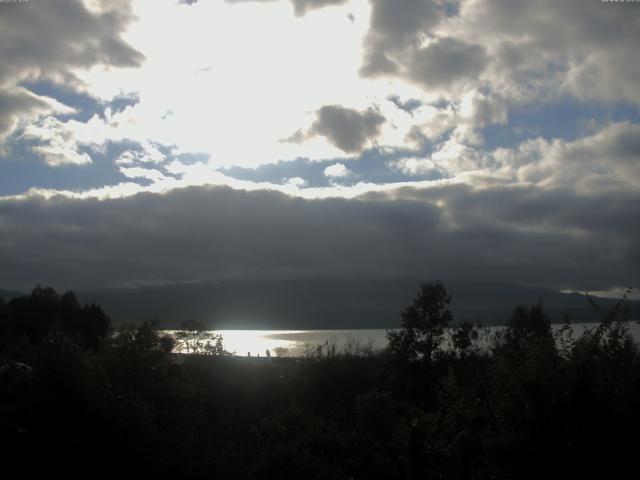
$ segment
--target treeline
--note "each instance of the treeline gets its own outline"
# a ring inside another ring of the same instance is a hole
[[[48,336],[56,332],[60,332],[72,339],[83,348],[96,351],[111,329],[111,324],[110,320],[100,307],[94,304],[80,305],[74,293],[69,291],[59,296],[53,288],[44,288],[39,286],[34,289],[30,295],[15,297],[7,303],[0,297],[0,346],[5,348],[13,343],[25,340],[35,345],[40,344]]]
[[[150,322],[113,332],[99,306],[79,306],[71,293],[59,296],[49,289],[36,289],[31,296],[0,304],[0,446],[5,468],[17,467],[24,476],[42,469],[68,476],[139,475],[162,478],[299,479],[439,478],[454,479],[614,478],[636,468],[637,435],[640,424],[640,354],[628,331],[624,298],[609,312],[598,311],[602,322],[576,337],[568,320],[555,334],[541,304],[515,308],[506,328],[481,344],[479,328],[469,323],[454,325],[449,309],[451,298],[441,283],[422,284],[414,302],[403,311],[401,329],[389,333],[389,349],[379,352],[352,345],[344,352],[331,347],[310,352],[308,358],[231,358],[219,343],[197,355],[172,355],[173,341],[159,335]]]

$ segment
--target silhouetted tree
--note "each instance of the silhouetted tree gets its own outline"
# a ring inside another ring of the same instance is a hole
[[[479,336],[478,330],[470,321],[463,321],[456,327],[451,336],[452,343],[454,348],[460,356],[465,356],[469,351],[473,345],[474,342],[478,340]]]
[[[176,342],[173,337],[172,337],[168,335],[164,335],[160,337],[160,350],[166,353],[172,353],[176,345]]]
[[[53,288],[44,288],[40,286],[36,287],[29,296],[16,297],[10,300],[7,306],[7,313],[5,329],[8,333],[17,337],[25,336],[29,341],[35,344],[39,344],[50,331],[52,326],[58,318],[58,296]]]
[[[508,345],[518,348],[524,347],[528,344],[540,342],[551,344],[554,342],[550,320],[544,312],[543,306],[541,300],[538,303],[531,306],[528,310],[523,306],[519,306],[515,308],[509,321],[505,333],[505,340]]]
[[[452,315],[448,308],[451,298],[441,282],[422,283],[420,289],[412,305],[408,306],[402,314],[401,330],[388,332],[389,347],[392,352],[404,359],[409,361],[420,359],[426,363],[430,362],[442,343],[445,330],[452,319]]]
[[[195,320],[191,317],[180,322],[180,330],[176,334],[176,338],[178,341],[181,348],[186,349],[186,353],[202,353],[205,347],[203,340],[205,339],[207,332],[204,324]]]
[[[611,336],[626,330],[626,324],[629,318],[629,314],[628,295],[633,291],[632,287],[628,287],[625,292],[612,308],[605,312],[596,301],[593,297],[586,293],[586,297],[588,302],[595,311],[601,321],[594,334],[601,337],[607,334]]]
[[[154,327],[154,322],[146,320],[142,323],[135,333],[135,342],[138,348],[139,349],[145,351],[154,351],[159,350],[160,344],[160,338]]]
[[[212,337],[213,343],[211,340],[207,341],[202,350],[206,355],[217,356],[224,356],[230,354],[224,349],[222,335],[219,334]]]
[[[96,350],[99,346],[101,342],[108,334],[111,329],[111,322],[109,318],[99,306],[92,303],[91,304],[83,306],[80,314],[81,322],[78,330],[81,335],[83,347]]]

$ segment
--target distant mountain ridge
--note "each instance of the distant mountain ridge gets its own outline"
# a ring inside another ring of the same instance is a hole
[[[10,300],[11,298],[18,297],[26,295],[24,292],[5,290],[0,289],[0,298],[1,298],[6,301]]]
[[[210,328],[229,329],[329,329],[352,328],[394,328],[400,325],[402,311],[415,297],[420,281],[413,279],[304,279],[287,280],[244,279],[215,283],[209,282],[124,289],[102,289],[77,292],[80,302],[96,302],[110,315],[115,324],[136,323],[150,319],[160,319],[162,328],[175,328],[184,318],[193,318],[204,323]],[[446,281],[445,286],[452,295],[451,308],[455,321],[468,320],[488,325],[505,324],[517,305],[528,306],[542,299],[545,310],[553,322],[560,322],[566,314],[575,322],[598,321],[597,315],[584,296],[576,293],[568,294],[541,288],[502,284],[484,284],[454,281]],[[599,305],[606,310],[614,306],[618,300],[605,298],[596,298]],[[630,301],[631,319],[640,317],[640,301]]]

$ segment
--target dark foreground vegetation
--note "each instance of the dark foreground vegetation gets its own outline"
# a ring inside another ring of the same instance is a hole
[[[356,345],[339,352],[327,345],[302,358],[229,358],[218,341],[197,355],[179,356],[172,354],[173,340],[161,337],[149,321],[136,328],[111,330],[108,318],[97,305],[80,306],[72,292],[59,296],[51,289],[36,288],[30,296],[0,303],[0,456],[4,472],[14,471],[25,477],[40,470],[72,477],[108,476],[148,478],[311,479],[427,478],[460,479],[607,478],[636,475],[640,413],[640,355],[627,330],[624,299],[611,312],[599,312],[602,321],[576,339],[568,322],[554,334],[540,304],[515,309],[506,329],[481,346],[479,329],[471,324],[453,325],[449,308],[450,298],[441,283],[422,284],[415,301],[402,313],[402,329],[389,333],[390,348],[380,353]]]

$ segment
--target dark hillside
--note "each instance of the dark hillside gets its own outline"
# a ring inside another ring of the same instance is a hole
[[[413,279],[298,279],[294,280],[233,280],[217,283],[201,283],[127,289],[109,289],[78,292],[79,299],[85,302],[94,302],[102,305],[116,324],[135,323],[151,319],[161,319],[165,328],[172,328],[185,318],[193,317],[213,328],[298,329],[391,328],[399,326],[400,318],[398,312],[413,298],[417,281]],[[452,308],[456,321],[466,320],[489,325],[505,324],[514,305],[534,303],[541,299],[552,322],[561,322],[566,313],[575,321],[585,322],[598,320],[584,295],[562,293],[546,289],[502,284],[482,284],[459,282],[447,282],[448,287],[453,296]],[[630,302],[633,316],[637,317],[640,310],[638,302]],[[616,303],[611,299],[599,299],[603,306],[609,307]]]

